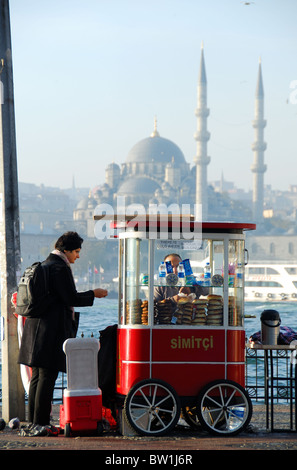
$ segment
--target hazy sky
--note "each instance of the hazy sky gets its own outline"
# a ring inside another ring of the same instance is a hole
[[[254,117],[254,100],[259,60],[261,56],[265,98],[266,142],[265,162],[267,166],[264,181],[275,189],[287,189],[290,184],[297,184],[297,13],[297,0],[256,0],[247,4],[239,0],[10,0],[19,181],[51,186],[70,187],[74,176],[77,187],[93,187],[104,182],[105,168],[109,162],[123,163],[132,145],[152,134],[155,115],[160,135],[175,142],[183,152],[187,161],[192,165],[197,146],[193,137],[196,128],[195,110],[201,46],[203,40],[208,87],[208,106],[210,110],[208,129],[211,135],[207,151],[212,160],[208,166],[208,181],[219,179],[223,171],[224,178],[247,190],[252,188],[252,174],[250,170],[253,160],[251,145],[254,140],[252,121]]]

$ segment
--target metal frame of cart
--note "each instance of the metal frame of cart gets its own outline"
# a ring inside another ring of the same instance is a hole
[[[243,323],[244,281],[240,286],[236,284],[236,265],[245,265],[245,230],[252,230],[256,227],[252,224],[220,223],[189,223],[189,231],[200,228],[202,236],[200,246],[194,239],[192,247],[180,231],[178,247],[190,246],[190,251],[185,254],[190,257],[198,270],[206,256],[211,265],[213,275],[220,273],[222,284],[209,286],[210,295],[221,298],[221,321],[217,321],[218,315],[211,317],[210,306],[206,313],[207,321],[206,325],[160,323],[157,319],[161,305],[156,306],[154,295],[156,267],[165,252],[162,220],[155,222],[155,237],[150,239],[150,222],[146,219],[128,231],[123,223],[114,226],[122,229],[117,235],[119,239],[119,314],[117,348],[117,401],[122,420],[128,423],[135,432],[141,435],[159,436],[167,433],[176,426],[182,412],[189,425],[195,428],[201,426],[212,434],[223,435],[234,435],[240,432],[249,424],[252,414],[252,403],[245,389],[245,334]],[[171,232],[176,234],[181,221],[170,221],[170,229],[166,240],[172,240]],[[140,308],[141,302],[145,303],[147,310],[147,324],[142,324]],[[147,285],[141,285],[143,266],[145,266]]]

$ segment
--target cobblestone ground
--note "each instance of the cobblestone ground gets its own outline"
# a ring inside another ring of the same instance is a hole
[[[216,437],[202,431],[194,431],[184,425],[178,425],[168,436],[158,437],[122,436],[116,431],[104,431],[101,436],[75,436],[67,438],[62,434],[56,437],[23,437],[19,435],[18,430],[13,430],[6,426],[4,430],[0,432],[0,450],[73,450],[101,450],[106,455],[111,455],[116,451],[128,451],[133,450],[150,452],[155,451],[161,452],[174,451],[186,453],[196,453],[200,450],[229,450],[297,450],[297,433],[288,431],[290,424],[289,407],[285,405],[275,407],[274,427],[283,431],[271,432],[266,430],[265,406],[255,405],[251,422],[248,430],[235,437]],[[54,405],[53,410],[53,424],[59,425],[59,405]]]

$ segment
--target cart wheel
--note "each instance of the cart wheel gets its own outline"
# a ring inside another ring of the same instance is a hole
[[[64,433],[65,437],[70,437],[71,433],[71,430],[70,423],[66,423],[64,429]]]
[[[174,389],[163,381],[156,379],[148,379],[140,382],[131,388],[125,399],[124,406],[124,411],[130,425],[135,429],[138,434],[149,436],[160,436],[164,435],[174,428],[178,421],[180,416],[180,400]]]
[[[202,427],[201,426],[197,413],[197,405],[195,404],[192,406],[188,406],[182,407],[182,415],[187,424],[192,428],[192,429],[197,430]]]
[[[250,398],[244,388],[232,381],[228,380],[218,380],[209,384],[201,390],[198,396],[197,411],[198,417],[202,427],[212,434],[229,436],[238,434],[249,424],[252,414],[252,404]]]

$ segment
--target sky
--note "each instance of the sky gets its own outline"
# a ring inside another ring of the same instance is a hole
[[[259,63],[261,57],[265,102],[264,118],[268,121],[263,135],[268,147],[265,153],[266,171],[263,182],[275,189],[286,190],[297,182],[297,30],[296,26],[297,0],[257,0],[250,2],[233,0],[9,0],[10,7],[18,168],[19,181],[63,188],[70,188],[74,179],[76,187],[92,188],[105,182],[105,167],[112,162],[123,164],[132,146],[152,133],[156,116],[159,135],[172,141],[183,151],[187,162],[192,166],[196,150],[194,135],[196,128],[197,82],[203,41],[207,81],[209,115],[207,126],[211,136],[207,146],[211,161],[207,168],[208,181],[224,179],[247,191],[253,188],[253,176],[250,169],[253,162],[252,144],[254,140],[253,126],[255,95]]]

